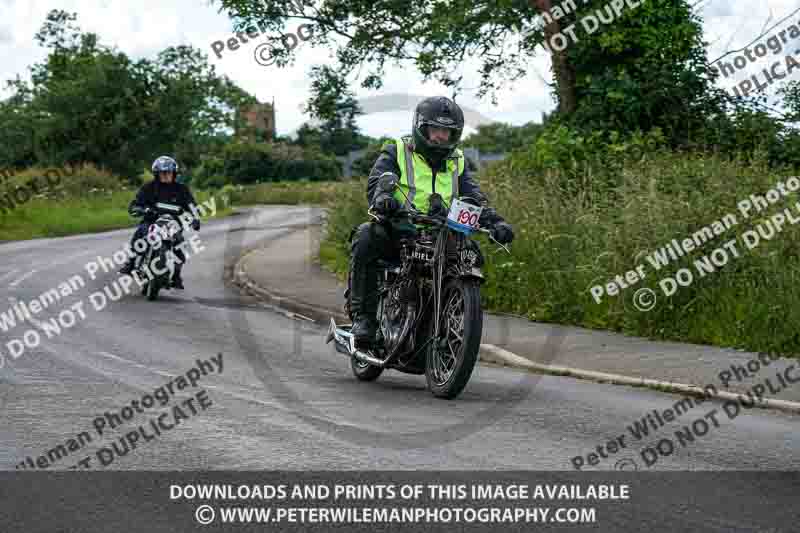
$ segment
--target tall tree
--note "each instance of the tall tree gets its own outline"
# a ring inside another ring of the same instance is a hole
[[[723,112],[728,99],[723,91],[714,86],[715,75],[709,65],[703,38],[702,22],[686,0],[646,0],[634,9],[623,10],[611,25],[602,26],[589,36],[585,30],[593,25],[584,23],[593,16],[600,21],[600,13],[607,15],[608,0],[589,0],[581,3],[578,10],[565,16],[562,23],[575,23],[577,40],[568,48],[570,63],[575,67],[577,104],[572,123],[594,129],[611,129],[623,132],[660,128],[674,145],[682,144],[703,134],[709,120]]]
[[[571,115],[575,110],[577,105],[576,82],[575,68],[570,60],[567,49],[553,48],[551,54],[552,68],[556,83],[559,114],[566,116]],[[546,17],[542,32],[542,39],[549,44],[562,30],[562,25],[553,14],[553,4],[551,0],[530,0],[541,17]]]
[[[312,44],[335,49],[336,73],[364,72],[363,87],[380,88],[387,63],[412,64],[425,79],[436,79],[456,93],[464,88],[464,64],[469,58],[479,61],[480,86],[477,95],[496,97],[497,89],[526,75],[532,55],[551,52],[557,100],[561,118],[573,118],[581,111],[598,125],[604,121],[621,130],[669,125],[674,128],[701,108],[708,112],[719,112],[719,102],[705,97],[711,86],[702,38],[702,27],[687,0],[644,0],[630,7],[628,3],[614,2],[620,12],[614,13],[608,0],[578,0],[555,2],[551,0],[444,0],[436,2],[410,2],[403,0],[217,0],[242,29],[255,23],[274,30],[276,43],[284,30],[304,23]],[[291,60],[295,50],[278,46],[275,53],[283,61]],[[682,102],[677,117],[675,103]]]
[[[201,52],[190,47],[170,47],[160,53],[156,59],[134,61],[120,51],[100,45],[96,34],[81,32],[75,24],[76,16],[61,10],[52,10],[35,39],[49,51],[45,62],[32,66],[30,84],[17,80],[10,83],[15,93],[0,106],[0,141],[14,139],[20,143],[0,147],[0,164],[13,165],[92,162],[132,178],[159,153],[175,153],[185,165],[197,162],[204,148],[233,125],[235,107],[256,100],[227,79],[218,77]]]
[[[335,50],[337,62],[334,72],[348,74],[361,67],[366,68],[362,86],[376,89],[382,87],[386,64],[394,62],[411,62],[426,79],[434,79],[456,90],[462,83],[462,73],[458,71],[467,58],[480,58],[479,73],[482,80],[481,95],[490,94],[507,80],[525,75],[525,66],[529,53],[512,40],[536,17],[537,11],[527,0],[447,0],[439,2],[409,2],[405,0],[324,0],[320,2],[305,0],[215,0],[234,20],[240,30],[256,24],[272,33],[264,39],[274,44],[273,54],[279,65],[289,62],[298,48],[284,47],[280,36],[286,31],[305,25],[304,31],[313,45]]]
[[[319,128],[319,143],[324,152],[333,153],[337,155],[344,155],[350,151],[364,147],[366,143],[356,122],[357,115],[362,114],[354,94],[349,88],[346,78],[327,66],[316,66],[311,69],[311,97],[304,110],[320,123]]]
[[[787,84],[779,90],[779,93],[783,98],[784,105],[787,110],[786,117],[787,121],[796,123],[800,122],[800,81],[795,81]]]

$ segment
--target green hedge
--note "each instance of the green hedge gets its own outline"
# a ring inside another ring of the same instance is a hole
[[[267,182],[305,179],[312,181],[326,181],[341,178],[341,168],[337,160],[318,151],[280,143],[233,142],[222,148],[219,154],[214,154],[204,157],[201,164],[194,174],[193,181],[197,187],[221,187],[228,184],[240,184],[244,185]]]

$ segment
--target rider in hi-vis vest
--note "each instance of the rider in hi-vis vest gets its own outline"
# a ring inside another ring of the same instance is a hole
[[[419,210],[427,213],[430,207],[429,198],[431,194],[438,193],[450,203],[453,197],[459,197],[459,176],[463,175],[465,168],[465,159],[460,149],[455,149],[452,156],[445,160],[445,168],[435,172],[420,153],[411,150],[412,143],[403,138],[399,138],[394,141],[397,155],[397,162],[400,170],[398,174],[400,178],[398,189],[393,195],[403,206],[410,202]]]
[[[458,147],[464,127],[464,116],[459,106],[446,97],[431,97],[419,103],[414,113],[411,136],[396,139],[385,144],[370,174],[367,187],[367,202],[378,213],[388,215],[410,202],[419,212],[441,214],[441,202],[431,205],[428,197],[435,192],[449,203],[460,196],[472,196],[486,206],[489,202],[469,173],[463,153]],[[399,259],[398,239],[415,230],[413,224],[381,224],[373,221],[361,224],[354,232],[351,239],[351,254],[348,293],[348,310],[353,321],[351,332],[357,348],[370,348],[376,339],[378,295],[378,259]],[[480,226],[491,228],[494,239],[501,243],[511,242],[514,236],[511,226],[491,208],[485,207],[481,215]],[[388,171],[400,177],[398,189],[392,194],[379,191],[377,187],[380,176]]]

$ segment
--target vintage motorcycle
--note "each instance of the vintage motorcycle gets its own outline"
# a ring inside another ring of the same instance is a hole
[[[445,215],[427,215],[415,210],[402,209],[397,215],[408,219],[420,228],[415,237],[400,240],[400,262],[396,264],[381,261],[377,318],[379,326],[377,348],[357,351],[351,332],[352,324],[338,326],[332,317],[325,343],[333,341],[338,352],[350,357],[352,371],[359,380],[370,381],[377,379],[386,368],[417,375],[425,374],[429,390],[436,397],[453,399],[462,392],[470,378],[477,360],[481,342],[483,319],[480,297],[480,285],[485,280],[481,270],[484,260],[478,244],[469,237],[475,232],[492,233],[477,224],[483,208],[476,199],[469,197],[454,199],[448,208],[439,194],[432,194],[430,203],[441,202]],[[385,172],[377,185],[381,190],[391,193],[397,189],[398,176]],[[370,209],[367,213],[380,224],[389,221]],[[509,254],[507,247],[497,242]],[[349,303],[349,284],[346,298]]]

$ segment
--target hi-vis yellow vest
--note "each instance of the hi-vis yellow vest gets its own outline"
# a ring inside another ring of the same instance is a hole
[[[398,162],[400,169],[400,181],[398,189],[394,193],[400,204],[408,207],[406,198],[415,205],[420,212],[427,213],[429,206],[429,196],[434,192],[440,194],[447,203],[451,204],[453,198],[459,198],[459,177],[464,171],[465,159],[460,149],[456,149],[451,157],[446,161],[446,171],[440,171],[436,173],[435,189],[433,181],[434,172],[421,155],[412,151],[406,139],[402,137],[396,139]],[[405,195],[401,194],[400,189]]]

